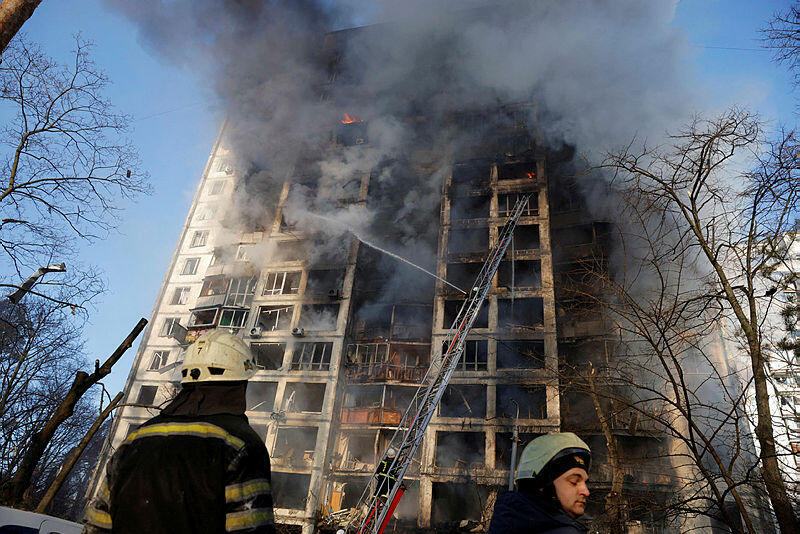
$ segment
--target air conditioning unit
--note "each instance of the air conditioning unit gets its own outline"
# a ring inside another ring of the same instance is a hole
[[[304,328],[298,327],[294,327],[291,332],[292,335],[296,337],[303,337],[305,334]]]
[[[252,328],[251,328],[249,333],[250,337],[256,338],[261,336],[263,332],[263,328],[261,325],[257,325]]]
[[[328,297],[332,300],[337,300],[341,298],[341,291],[337,289],[330,289],[328,292]]]

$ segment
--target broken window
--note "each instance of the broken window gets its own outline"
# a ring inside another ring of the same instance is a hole
[[[514,262],[508,261],[502,261],[498,270],[498,286],[508,288],[537,288],[541,287],[541,260],[515,260]]]
[[[268,331],[288,330],[290,328],[294,306],[282,306],[263,306],[259,307],[259,312],[257,324]]]
[[[495,435],[495,467],[498,469],[510,469],[511,461],[511,452],[513,440],[513,434],[509,432],[497,432]],[[522,451],[527,444],[542,434],[530,433],[519,433],[517,447],[515,465],[519,465],[519,461],[521,456]]]
[[[304,243],[305,242],[297,240],[298,241],[282,241],[277,244],[274,255],[274,261],[295,261],[304,259],[306,255]]]
[[[545,356],[544,341],[532,340],[497,340],[497,369],[507,368],[512,369],[539,369],[544,368]]]
[[[209,196],[214,196],[218,195],[222,193],[225,187],[225,182],[220,180],[219,181],[215,181],[210,184],[209,191]]]
[[[209,234],[209,230],[203,230],[201,231],[195,231],[191,240],[190,245],[191,248],[205,246],[207,242]]]
[[[306,474],[288,473],[273,471],[271,479],[271,486],[273,493],[274,503],[274,507],[280,509],[292,509],[305,510],[310,483],[310,475]]]
[[[479,188],[489,184],[491,168],[489,161],[475,161],[471,162],[457,163],[453,166],[451,178],[451,183],[454,187],[461,188]]]
[[[137,398],[136,403],[139,404],[149,405],[153,405],[157,391],[158,387],[154,386],[143,385],[140,389]]]
[[[467,469],[485,464],[485,436],[483,432],[436,432],[435,465],[439,467],[455,467]]]
[[[486,386],[481,385],[463,384],[452,384],[447,386],[439,404],[439,417],[470,418],[484,418],[486,415]]]
[[[193,310],[192,313],[189,324],[189,328],[196,328],[211,327],[216,325],[217,318],[219,311],[219,307],[209,308],[210,309]]]
[[[295,467],[309,466],[313,463],[313,459],[316,446],[317,434],[317,427],[279,427],[274,447],[270,459],[273,464],[279,466],[285,465]]]
[[[444,300],[444,311],[442,328],[450,328],[457,316],[463,304],[464,300]],[[488,328],[488,305],[484,304],[481,308],[477,316],[473,325],[474,328]]]
[[[283,410],[290,413],[311,412],[318,413],[322,411],[326,386],[324,383],[305,383],[294,382],[287,383],[283,402]]]
[[[412,305],[394,305],[393,311],[391,337],[395,340],[414,341],[430,341],[432,312],[432,306],[426,305]]]
[[[552,235],[554,244],[558,245],[558,247],[567,247],[591,244],[595,242],[595,234],[593,224],[583,224],[562,228],[554,229]]]
[[[159,336],[162,337],[169,337],[174,333],[177,324],[179,327],[179,318],[173,317],[165,318],[160,331]]]
[[[248,261],[249,257],[249,253],[252,248],[252,245],[244,245],[240,244],[237,248],[236,256],[234,261]]]
[[[517,225],[513,234],[513,245],[516,250],[531,250],[540,248],[540,242],[539,225]],[[506,255],[510,256],[510,248]]]
[[[267,274],[263,290],[261,295],[293,295],[298,294],[301,276],[301,272],[297,271],[289,272],[272,272]]]
[[[185,261],[184,266],[181,272],[182,275],[192,275],[196,274],[200,259],[201,258],[187,258]]]
[[[452,199],[450,207],[450,220],[456,220],[483,218],[489,218],[490,197],[486,195],[472,196],[456,197]]]
[[[517,163],[510,163],[498,165],[498,180],[515,180],[520,179],[535,180],[536,174],[536,162],[519,162]]]
[[[223,159],[218,159],[215,169],[216,172],[223,172],[227,174],[231,174],[233,172],[233,168],[231,164],[227,161]]]
[[[187,303],[190,290],[190,287],[177,287],[174,292],[172,298],[170,302],[171,305],[183,305]]]
[[[496,416],[513,419],[517,413],[517,405],[519,408],[519,418],[526,419],[544,419],[547,417],[546,402],[546,390],[544,385],[504,385],[498,384],[496,388]]]
[[[468,521],[480,521],[483,517],[487,517],[490,510],[486,510],[487,503],[492,502],[489,498],[490,492],[488,486],[475,484],[477,483],[433,482],[432,487],[431,517],[433,525],[447,525],[448,530],[452,525]]]
[[[299,326],[310,331],[322,331],[335,330],[338,318],[339,308],[339,304],[306,304],[302,306]]]
[[[219,326],[230,329],[232,333],[236,333],[241,328],[245,325],[249,314],[249,310],[239,310],[223,309],[220,317]]]
[[[295,219],[287,215],[286,212],[282,211],[281,216],[279,227],[279,231],[282,233],[287,233],[291,234],[296,228],[298,221]]]
[[[451,263],[447,265],[446,277],[447,281],[467,292],[472,288],[483,266],[483,263],[473,262],[471,263]],[[445,289],[450,289],[448,285]]]
[[[451,229],[448,235],[448,254],[469,254],[486,252],[489,246],[489,233],[488,228],[483,228],[473,229]]]
[[[277,382],[264,382],[249,380],[246,393],[246,406],[248,411],[256,411],[268,413],[274,411],[274,405],[277,388]]]
[[[160,350],[152,352],[152,358],[148,370],[158,370],[166,366],[167,360],[169,355],[169,351],[165,350]]]
[[[346,391],[342,411],[342,423],[384,425],[395,426],[399,424],[416,391],[417,386],[384,385],[364,386],[350,386]]]
[[[486,371],[488,359],[488,342],[485,340],[467,340],[462,354],[456,370],[465,371]],[[443,345],[443,353],[447,351],[447,347]]]
[[[524,328],[539,327],[543,326],[543,302],[542,298],[518,298],[514,299],[498,299],[498,328]]]
[[[206,297],[226,294],[229,286],[230,278],[219,276],[205,278],[200,293],[200,297]]]
[[[348,380],[361,382],[372,381],[393,380],[417,383],[421,380],[429,364],[430,346],[406,343],[365,343],[348,345],[346,357],[346,376]]]
[[[367,130],[367,123],[363,121],[354,121],[341,124],[338,129],[336,137],[338,144],[346,147],[360,145],[368,143]]]
[[[392,311],[392,306],[385,304],[365,304],[357,308],[353,321],[355,333],[355,337],[360,340],[384,340],[389,338],[390,334]]]
[[[253,351],[256,368],[267,370],[277,370],[282,366],[283,362],[286,345],[285,343],[251,343],[251,350]]]
[[[345,273],[345,269],[315,269],[308,271],[306,290],[306,295],[327,295],[332,298],[341,298],[341,291]]]
[[[293,353],[291,367],[292,370],[308,370],[327,371],[330,366],[331,355],[333,342],[302,342],[296,344]]]
[[[538,192],[524,193],[502,194],[498,194],[498,216],[503,217],[510,217],[517,202],[526,195],[531,194],[530,198],[524,205],[522,213],[522,217],[529,216],[539,216],[538,199]]]
[[[232,279],[225,302],[225,306],[233,306],[248,307],[251,305],[255,290],[257,279],[256,277],[242,277]]]

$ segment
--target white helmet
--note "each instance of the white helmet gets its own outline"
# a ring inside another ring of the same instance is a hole
[[[248,380],[255,372],[252,353],[247,344],[241,338],[223,331],[215,330],[202,335],[188,348],[181,370],[183,384],[205,382],[234,381],[241,381]]]
[[[393,447],[388,448],[388,449],[386,454],[388,458],[395,458],[396,456],[396,451]]]

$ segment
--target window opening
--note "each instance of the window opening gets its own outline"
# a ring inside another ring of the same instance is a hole
[[[232,279],[225,302],[225,306],[237,306],[248,307],[251,305],[255,291],[257,277],[242,277]]]
[[[331,355],[333,342],[303,342],[295,345],[291,367],[292,370],[328,370],[330,366]]]
[[[192,275],[196,274],[200,259],[198,258],[186,258],[183,269],[181,273],[183,275]]]
[[[263,306],[259,308],[258,322],[266,331],[287,330],[290,328],[294,306]]]
[[[209,234],[209,230],[203,230],[201,231],[195,231],[192,238],[190,245],[191,248],[201,247],[206,245]]]
[[[169,355],[169,351],[163,350],[154,351],[152,355],[152,359],[150,365],[147,369],[152,371],[161,369],[165,366]]]
[[[301,276],[301,272],[297,271],[291,271],[289,272],[274,272],[268,273],[265,282],[261,295],[281,295],[298,294]]]

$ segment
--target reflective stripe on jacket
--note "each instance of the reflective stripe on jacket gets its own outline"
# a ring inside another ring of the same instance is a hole
[[[143,533],[164,534],[241,532],[275,534],[269,458],[264,444],[252,429],[244,415],[216,414],[193,417],[175,415],[155,417],[128,435],[107,465],[107,476],[96,499],[87,511],[85,519],[89,533]]]

